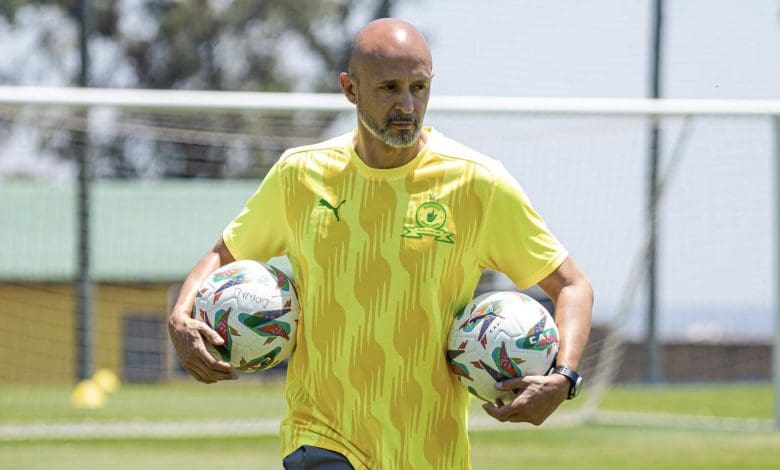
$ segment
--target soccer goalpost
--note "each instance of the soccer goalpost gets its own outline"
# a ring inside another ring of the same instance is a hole
[[[602,395],[615,381],[641,381],[643,324],[648,235],[646,216],[648,124],[655,122],[663,131],[659,201],[659,336],[664,344],[664,379],[673,382],[774,380],[774,426],[780,430],[780,192],[780,100],[703,100],[587,99],[453,96],[432,96],[425,123],[501,162],[515,175],[545,219],[589,276],[595,288],[594,335],[583,366],[589,389],[580,417],[588,420],[598,413]],[[240,187],[240,191],[213,194],[222,200],[240,202],[282,150],[351,130],[354,125],[354,108],[339,94],[268,93],[25,87],[0,87],[0,137],[5,144],[0,156],[0,196],[4,217],[26,227],[24,199],[25,185],[35,180],[38,190],[76,182],[73,158],[68,157],[74,142],[89,149],[95,198],[113,198],[110,202],[94,201],[94,278],[89,282],[132,283],[177,283],[206,246],[201,235],[179,242],[177,257],[168,247],[156,248],[161,240],[179,235],[191,193],[173,190],[185,181],[207,182],[197,188]],[[31,226],[21,235],[4,230],[1,236],[6,246],[22,246],[0,275],[8,283],[24,282],[33,291],[53,282],[75,282],[75,263],[57,260],[77,257],[72,238],[46,252],[47,238]],[[122,204],[144,192],[177,198],[175,208],[160,218],[155,243],[134,233],[111,231],[122,226]],[[122,365],[121,340],[91,349],[90,363]],[[0,368],[2,379],[25,381],[27,377]],[[49,253],[24,264],[29,253]],[[112,256],[124,262],[122,268],[110,264]],[[111,185],[117,180],[126,184],[120,190]],[[42,206],[31,211],[56,210]]]

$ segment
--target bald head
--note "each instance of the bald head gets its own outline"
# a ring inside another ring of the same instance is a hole
[[[424,37],[411,24],[395,19],[382,19],[371,22],[359,31],[352,42],[347,72],[339,74],[339,83],[347,99],[356,106],[358,119],[355,148],[365,162],[371,160],[376,167],[387,168],[407,161],[414,157],[424,143],[426,135],[422,125],[427,106],[433,74],[430,49]],[[388,160],[388,149],[392,149],[393,157]]]
[[[348,72],[352,75],[358,75],[361,68],[368,63],[394,59],[409,60],[426,65],[431,71],[432,61],[430,49],[423,35],[412,25],[404,21],[390,18],[383,18],[371,22],[359,31],[352,41],[348,61]]]

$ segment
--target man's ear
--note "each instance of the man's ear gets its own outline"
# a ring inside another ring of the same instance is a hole
[[[357,104],[356,89],[356,82],[347,72],[342,72],[339,76],[339,82],[343,92],[347,99],[353,104]]]

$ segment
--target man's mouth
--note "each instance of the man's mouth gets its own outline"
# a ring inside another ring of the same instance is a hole
[[[416,120],[412,119],[390,119],[389,124],[395,127],[407,129],[415,128],[416,124]]]

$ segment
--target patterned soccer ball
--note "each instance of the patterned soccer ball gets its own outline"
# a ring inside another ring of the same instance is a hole
[[[295,345],[295,337],[299,306],[296,292],[292,281],[281,271],[270,265],[250,260],[240,260],[220,267],[205,279],[196,294],[194,310],[195,317],[211,326],[226,342],[220,346],[207,345],[215,358],[227,361],[240,372],[251,372],[269,369],[280,363],[289,356]]]
[[[530,375],[544,375],[549,371],[558,350],[558,330],[550,313],[534,299],[520,292],[498,291],[483,294],[473,299],[456,317],[449,335],[447,358],[449,366],[457,378],[473,395],[487,402],[494,402],[499,398],[506,404],[516,396],[510,391],[500,391],[495,388],[495,383],[508,379]]]

